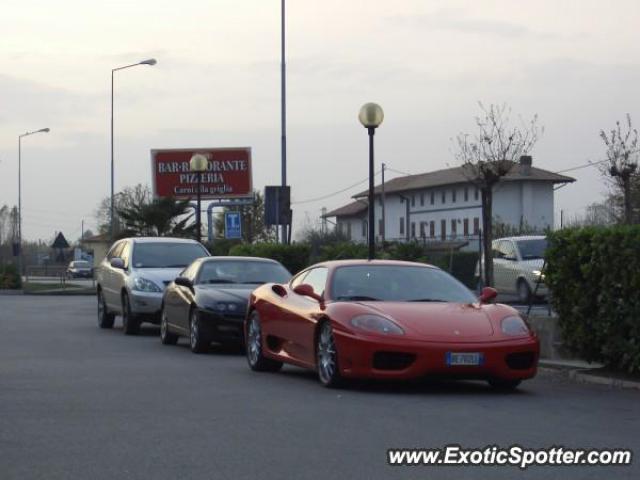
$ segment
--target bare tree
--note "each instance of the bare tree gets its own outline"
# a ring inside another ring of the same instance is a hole
[[[455,154],[458,161],[462,163],[465,176],[478,187],[481,193],[484,272],[484,285],[493,285],[492,241],[493,205],[493,190],[503,177],[509,173],[521,156],[528,154],[537,141],[542,129],[537,127],[537,114],[527,123],[521,121],[521,126],[511,126],[509,116],[511,111],[506,104],[485,106],[480,102],[481,114],[475,118],[478,131],[474,135],[461,133],[456,137],[457,150]]]
[[[630,115],[626,115],[627,124],[624,133],[620,121],[616,121],[616,127],[609,132],[609,136],[604,130],[600,130],[600,136],[604,142],[607,148],[606,152],[608,161],[608,165],[602,170],[605,175],[609,175],[615,183],[622,191],[624,210],[624,223],[629,224],[633,224],[632,180],[637,170],[638,164],[638,133],[637,129],[633,128]]]

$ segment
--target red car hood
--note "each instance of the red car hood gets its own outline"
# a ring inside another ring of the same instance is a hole
[[[407,338],[419,340],[440,341],[478,341],[484,339],[488,340],[495,334],[490,318],[482,308],[475,305],[471,305],[452,303],[404,302],[359,302],[374,312],[378,312],[393,319],[405,332]]]

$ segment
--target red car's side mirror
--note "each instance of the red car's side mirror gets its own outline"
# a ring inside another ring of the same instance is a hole
[[[491,287],[484,287],[479,298],[480,303],[487,303],[493,299],[496,298],[498,293],[497,290]]]
[[[314,292],[313,287],[308,284],[301,284],[296,286],[293,290],[295,293],[303,296],[307,296],[316,300],[320,302],[322,301],[322,297]]]

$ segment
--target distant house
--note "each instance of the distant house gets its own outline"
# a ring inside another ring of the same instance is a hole
[[[466,167],[461,166],[421,174],[398,177],[385,183],[385,221],[382,220],[382,185],[375,186],[375,198],[376,240],[381,240],[383,233],[386,240],[407,241],[412,239],[430,241],[446,241],[476,238],[481,228],[481,204],[480,191],[470,180]],[[494,188],[493,205],[494,219],[515,227],[524,226],[541,231],[554,225],[554,185],[575,182],[573,178],[531,166],[531,157],[524,157],[519,163],[514,162],[511,170]],[[355,201],[325,214],[325,218],[336,217],[336,228],[355,242],[367,241],[368,190],[354,195]]]

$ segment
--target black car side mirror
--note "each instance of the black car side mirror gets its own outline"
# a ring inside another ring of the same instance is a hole
[[[174,284],[188,288],[193,291],[193,283],[189,278],[180,276],[174,280]]]

